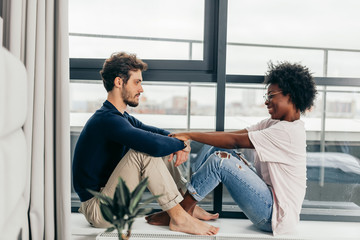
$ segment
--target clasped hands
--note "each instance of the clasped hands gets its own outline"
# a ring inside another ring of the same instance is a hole
[[[168,160],[169,162],[173,160],[174,155],[176,155],[176,160],[174,164],[175,167],[180,166],[180,165],[188,160],[188,157],[191,150],[190,144],[190,140],[184,136],[180,133],[176,134],[173,133],[168,135],[171,137],[173,137],[177,138],[185,143],[186,147],[185,148],[174,153],[170,154],[169,160]]]

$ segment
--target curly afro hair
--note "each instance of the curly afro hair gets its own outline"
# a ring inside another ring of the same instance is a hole
[[[280,89],[281,89],[284,96],[289,94],[291,101],[299,111],[303,114],[314,105],[314,102],[317,92],[315,84],[313,77],[308,68],[297,63],[280,62],[276,65],[270,61],[268,64],[268,70],[266,74],[264,82],[267,86],[271,84],[277,84]]]

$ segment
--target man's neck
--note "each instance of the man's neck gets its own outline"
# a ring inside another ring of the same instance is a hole
[[[116,108],[120,113],[124,114],[124,110],[125,111],[127,106],[121,98],[117,97],[116,97],[112,94],[108,93],[108,95],[107,100],[116,107]]]

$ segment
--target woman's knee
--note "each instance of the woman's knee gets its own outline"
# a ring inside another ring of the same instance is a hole
[[[217,152],[216,150],[213,154],[214,158],[213,156],[213,161],[215,161],[220,164],[219,165],[220,167],[223,163],[225,159],[226,162],[226,160],[230,160],[231,156],[232,156],[229,152],[218,150]]]
[[[225,151],[215,151],[217,152],[213,153],[221,159],[230,159],[231,155],[231,154]]]
[[[210,155],[207,159],[204,164],[210,165],[214,168],[219,168],[222,164],[222,162],[226,159],[230,159],[231,154],[228,153],[223,151],[216,151]]]

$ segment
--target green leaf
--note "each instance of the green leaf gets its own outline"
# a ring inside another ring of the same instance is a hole
[[[145,205],[152,202],[161,196],[163,195],[156,195],[154,196],[153,196],[147,199],[143,200],[142,204]]]
[[[90,189],[87,189],[87,191],[91,193],[93,195],[101,201],[99,202],[102,202],[110,206],[114,205],[113,204],[113,200],[109,197],[101,193],[94,191]]]
[[[127,221],[126,221],[122,218],[118,220],[120,221],[119,222],[117,226],[122,228],[123,229],[124,229]]]
[[[140,208],[136,210],[132,216],[132,218],[140,217],[145,215],[151,212],[152,210],[152,208]]]
[[[131,229],[132,227],[132,223],[133,225],[134,220],[132,220],[128,222],[128,229]]]
[[[116,213],[119,217],[119,212],[121,216],[121,211],[118,211],[124,207],[121,203],[120,201],[119,203],[120,194],[118,188],[118,184],[115,189],[114,195],[113,198],[113,207],[114,213]]]
[[[117,228],[113,227],[109,227],[108,230],[107,228],[105,232],[111,232],[115,230]]]
[[[153,196],[143,201],[141,205],[139,203],[133,210],[132,215],[136,214],[134,213],[136,212],[142,207],[149,203],[153,202],[155,200],[162,195],[156,195],[154,196]]]
[[[130,198],[130,192],[126,184],[120,176],[119,178],[119,182],[116,188],[116,193],[118,196],[118,204],[121,206],[127,207],[129,206]],[[129,212],[128,211],[125,207],[125,212]]]
[[[120,206],[122,207],[118,206],[116,209],[114,205],[113,212],[115,216],[116,214],[117,218],[123,218],[126,213],[125,208],[124,206]],[[117,205],[116,203],[115,205]]]
[[[120,219],[117,219],[113,221],[113,225],[117,228],[124,228],[126,223],[126,221],[122,218],[118,218]]]
[[[103,216],[105,220],[111,223],[114,221],[114,217],[112,216],[114,216],[111,210],[111,207],[105,204],[101,204],[100,202],[100,209]]]
[[[136,208],[139,203],[146,188],[148,184],[148,179],[147,177],[142,180],[132,193],[131,195],[131,199],[129,207],[129,212],[132,213],[134,209],[135,208]]]
[[[132,192],[131,194],[131,198],[134,198],[137,194],[138,196],[139,191],[145,186],[145,188],[148,184],[148,177],[145,177],[145,178],[140,181],[140,182]]]

